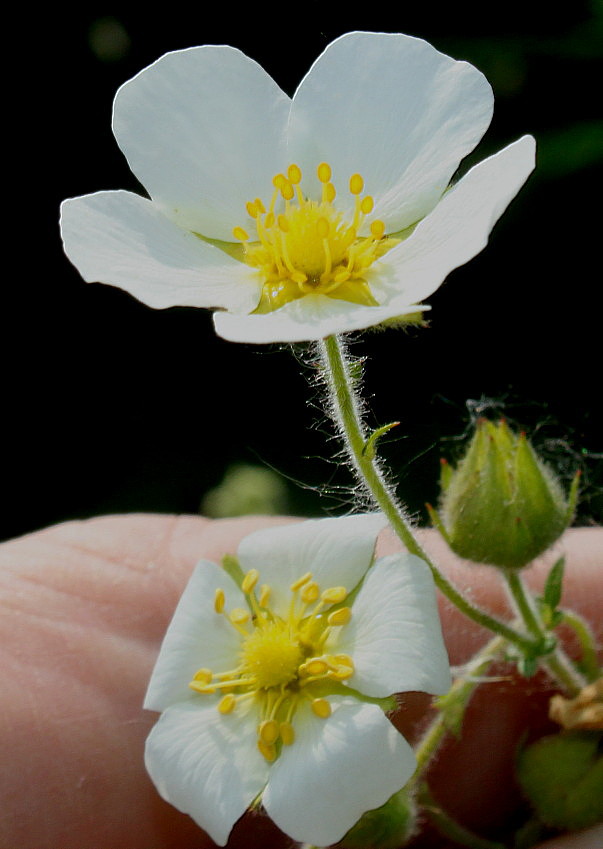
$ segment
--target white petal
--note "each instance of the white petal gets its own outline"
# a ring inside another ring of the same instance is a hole
[[[321,339],[331,335],[375,326],[393,315],[399,315],[416,313],[418,309],[416,302],[409,302],[405,307],[397,306],[394,312],[389,304],[375,307],[361,305],[323,295],[306,295],[270,313],[265,314],[243,315],[221,312],[214,313],[214,323],[217,334],[230,341],[264,344],[275,342],[296,342]],[[386,268],[389,278],[393,277],[390,271]]]
[[[388,306],[392,316],[397,314],[398,306],[405,306],[409,300],[416,303],[434,292],[453,269],[466,263],[485,247],[492,228],[534,168],[535,154],[535,142],[532,136],[525,136],[473,167],[443,198],[434,210],[417,227],[411,236],[388,253],[382,261],[382,267],[389,266],[388,275],[383,274],[383,280],[388,279]],[[376,298],[380,300],[379,279],[375,276],[373,291]],[[392,298],[393,285],[399,292]]]
[[[215,612],[214,605],[215,592],[217,588],[223,589],[226,597],[226,611],[236,607],[245,607],[246,603],[243,595],[233,581],[219,566],[209,561],[201,561],[196,567],[181,597],[171,622],[165,635],[149,685],[144,704],[147,709],[161,711],[173,704],[191,698],[192,692],[188,685],[199,668],[210,668],[214,674],[237,667],[242,638],[232,625],[227,622],[225,616]]]
[[[251,269],[167,219],[151,201],[129,192],[115,191],[98,193],[66,200],[61,206],[61,229],[66,254],[87,282],[101,282],[121,287],[152,308],[164,308],[176,305],[204,307],[220,307],[247,312],[257,306],[261,290],[250,273]]]
[[[231,240],[234,225],[247,226],[246,202],[272,193],[272,177],[285,167],[284,131],[291,102],[266,72],[254,61],[232,47],[205,45],[167,54],[122,86],[116,95],[113,121],[114,133],[133,171],[155,201],[174,219],[188,228],[209,237]]]
[[[293,99],[290,130],[290,157],[314,174],[317,165],[324,160],[333,165],[338,205],[349,197],[347,182],[353,173],[360,172],[364,178],[366,191],[375,198],[374,216],[385,219],[388,233],[403,229],[426,215],[437,203],[459,163],[475,146],[490,123],[493,106],[492,91],[485,77],[471,65],[451,59],[423,40],[400,34],[355,32],[347,34],[334,41],[316,61],[301,84]]]
[[[295,840],[325,846],[337,842],[358,820],[362,814],[383,804],[408,781],[415,769],[416,761],[411,748],[378,707],[349,698],[329,697],[334,712],[326,719],[317,718],[309,709],[299,709],[294,718],[296,738],[292,746],[283,748],[281,755],[272,766],[268,785],[263,797],[263,803],[269,815],[280,828]]]
[[[387,524],[382,514],[366,514],[332,519],[310,520],[290,525],[258,531],[243,539],[237,552],[243,572],[255,567],[260,573],[260,582],[271,586],[271,608],[281,616],[286,616],[291,598],[290,585],[307,572],[311,572],[314,579],[322,590],[335,586],[345,586],[349,591],[359,582],[371,563],[378,533]]]
[[[210,836],[218,845],[225,845],[232,827],[265,785],[270,767],[257,749],[257,714],[254,706],[239,705],[232,714],[223,715],[218,712],[215,699],[206,703],[200,697],[194,701],[176,705],[164,712],[148,737],[145,752],[146,767],[161,796],[181,811],[190,815]]]
[[[411,554],[397,554],[378,560],[369,571],[352,608],[352,620],[341,629],[334,650],[350,655],[354,662],[355,672],[348,682],[351,687],[369,696],[384,697],[398,692],[421,691],[436,694],[446,693],[451,684],[449,663],[443,640],[432,575],[424,561]]]

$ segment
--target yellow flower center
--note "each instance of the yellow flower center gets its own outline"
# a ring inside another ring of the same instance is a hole
[[[321,163],[316,172],[323,189],[320,201],[308,199],[301,190],[302,172],[296,164],[289,165],[286,175],[279,173],[273,179],[273,195],[267,210],[260,197],[247,203],[246,210],[255,223],[256,237],[253,241],[242,227],[235,227],[232,235],[244,245],[244,262],[257,269],[263,282],[261,299],[255,313],[268,313],[305,295],[320,294],[369,306],[378,306],[365,275],[371,265],[400,240],[385,236],[385,224],[377,218],[370,223],[369,235],[360,237],[359,230],[373,209],[374,201],[370,195],[363,195],[364,181],[360,174],[351,175],[349,188],[355,203],[353,215],[348,220],[334,205],[336,191],[331,179],[331,167],[326,163]]]
[[[224,616],[241,637],[238,667],[225,671],[214,671],[207,668],[200,668],[189,685],[195,692],[202,694],[223,693],[216,707],[223,716],[232,713],[243,700],[253,699],[259,710],[257,746],[269,763],[277,757],[281,746],[294,744],[295,736],[292,720],[299,702],[308,700],[315,715],[323,719],[330,715],[331,710],[324,684],[348,680],[354,673],[353,661],[347,654],[330,654],[325,647],[328,637],[351,620],[350,607],[341,606],[348,594],[344,587],[332,587],[322,591],[308,572],[291,585],[291,597],[287,618],[279,617],[270,606],[270,586],[264,584],[256,594],[259,573],[251,569],[245,576],[242,585],[248,607],[225,611],[225,593],[218,588],[214,601],[214,611]]]

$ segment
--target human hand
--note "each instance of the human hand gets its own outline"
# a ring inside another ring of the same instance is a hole
[[[218,560],[226,552],[234,552],[241,538],[255,529],[292,519],[251,518],[216,521],[193,517],[131,515],[62,524],[0,546],[1,607],[0,652],[4,672],[0,706],[3,752],[0,774],[0,796],[4,800],[0,831],[0,846],[4,849],[198,849],[214,845],[189,818],[160,800],[143,767],[144,741],[157,716],[142,710],[142,700],[160,642],[190,572],[200,558]],[[515,749],[526,728],[536,733],[546,728],[546,703],[552,689],[542,675],[525,681],[512,678],[480,687],[467,714],[464,738],[446,745],[430,773],[433,794],[447,811],[483,834],[508,820],[520,800],[511,779]],[[564,602],[601,630],[603,529],[571,530],[556,548],[566,550],[568,565]],[[509,612],[495,570],[464,565],[446,551],[434,535],[425,531],[424,543],[443,564],[449,576],[470,592],[474,600],[500,616]],[[483,631],[442,600],[443,627],[452,665],[464,662],[486,638]],[[234,829],[230,847],[285,847],[291,844],[266,818],[248,814]],[[431,698],[422,694],[406,694],[395,722],[410,740],[417,735]],[[603,844],[603,828],[543,844],[551,849],[594,849]],[[416,846],[443,848],[443,840],[425,831]],[[387,532],[380,538],[379,553],[387,553],[399,546]],[[528,582],[543,582],[544,564],[528,570]]]

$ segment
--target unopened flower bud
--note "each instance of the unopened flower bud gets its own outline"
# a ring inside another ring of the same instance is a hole
[[[404,788],[395,794],[381,807],[366,812],[352,829],[348,832],[337,846],[341,849],[396,849],[406,843],[412,835],[415,829],[416,819],[416,805],[409,793]]]
[[[568,526],[573,514],[577,489],[577,477],[568,500],[554,475],[537,456],[524,433],[517,435],[511,431],[504,420],[496,423],[481,418],[465,455],[454,470],[447,468],[442,476],[443,489],[440,516],[431,510],[434,521],[454,551],[463,558],[508,569],[522,568],[550,547]]]

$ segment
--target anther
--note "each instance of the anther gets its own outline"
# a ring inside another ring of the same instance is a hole
[[[257,744],[259,750],[263,756],[267,761],[272,762],[276,759],[276,749],[274,744],[266,744],[262,739],[258,739]]]
[[[312,572],[306,572],[298,579],[290,585],[291,592],[295,592],[310,581],[312,577]]]
[[[273,185],[276,189],[280,190],[283,184],[287,182],[287,179],[284,174],[280,173],[274,176],[272,181]]]
[[[385,231],[385,225],[383,221],[377,219],[372,222],[370,226],[370,230],[372,235],[375,239],[382,239],[384,235]]]
[[[306,662],[299,667],[300,674],[307,676],[314,676],[323,675],[329,670],[329,665],[323,660],[315,658]]]
[[[215,592],[214,603],[214,608],[217,613],[221,614],[223,612],[225,603],[225,595],[222,589],[218,588]]]
[[[317,698],[312,700],[311,707],[316,716],[324,719],[328,718],[331,714],[331,707],[329,703],[326,699],[321,698]]]
[[[272,212],[268,212],[264,221],[264,227],[269,230],[270,229],[274,226],[275,218],[274,213]]]
[[[292,745],[295,739],[295,734],[294,729],[290,722],[285,721],[280,723],[280,736],[283,744],[288,745]]]
[[[234,709],[236,705],[236,697],[231,693],[227,693],[229,694],[225,694],[218,704],[218,711],[222,714],[226,714],[231,713]]]
[[[332,170],[328,163],[324,162],[318,166],[317,171],[317,175],[320,182],[325,183],[329,183],[332,174]]]
[[[202,668],[197,671],[193,677],[193,681],[196,681],[202,684],[208,684],[212,681],[213,675],[212,671],[206,668]]]
[[[280,731],[279,724],[276,720],[270,719],[262,722],[259,727],[259,738],[267,745],[271,745],[275,743],[279,736]]]
[[[327,202],[332,203],[336,195],[336,191],[334,185],[331,183],[327,183],[323,188],[323,200]]]
[[[285,215],[279,214],[277,218],[278,226],[282,232],[289,232],[289,224],[287,219]]]
[[[271,590],[268,584],[263,584],[260,591],[259,606],[262,608],[266,608],[269,602]]]
[[[250,612],[242,608],[233,608],[229,615],[229,619],[233,625],[242,625],[248,622],[250,618]]]
[[[361,212],[365,215],[369,214],[372,210],[374,206],[373,198],[369,194],[362,199],[360,206]]]
[[[245,230],[241,226],[237,226],[232,230],[234,238],[242,242],[245,242],[249,240],[249,236]]]
[[[364,187],[364,180],[360,174],[356,173],[350,177],[349,188],[351,194],[355,195],[359,195],[362,191]]]
[[[261,199],[259,198],[255,198],[254,203],[256,208],[259,212],[260,214],[264,214],[266,211],[263,203]]]
[[[257,201],[248,201],[246,204],[246,210],[249,216],[255,219],[261,211],[258,206]]]
[[[243,593],[247,594],[253,591],[256,585],[259,578],[259,572],[255,569],[250,569],[246,574],[244,578],[241,586]]]
[[[343,602],[348,594],[346,588],[342,586],[332,587],[324,590],[321,596],[322,601],[328,604],[334,604]]]
[[[318,599],[320,592],[318,584],[315,582],[311,581],[303,587],[302,591],[300,594],[302,601],[307,604],[315,601]]]
[[[291,183],[295,185],[300,183],[302,178],[302,173],[300,168],[295,164],[291,164],[288,169],[287,174],[288,178]]]
[[[344,607],[331,613],[328,617],[328,624],[331,626],[342,626],[346,624],[351,620],[352,612],[349,607]]]
[[[280,190],[282,197],[286,200],[292,200],[295,194],[293,186],[288,180],[284,180],[280,186]]]

